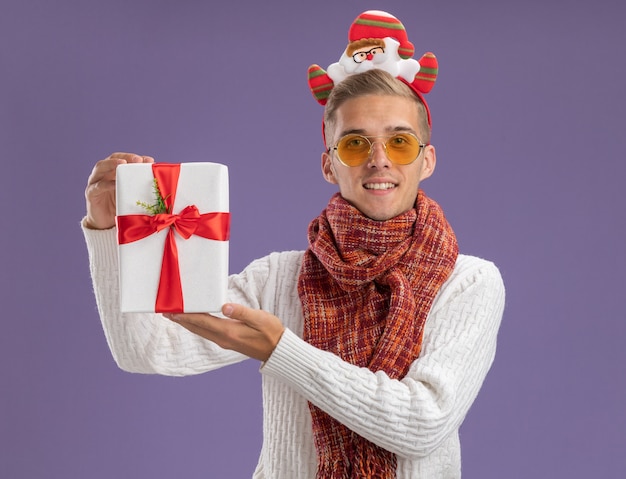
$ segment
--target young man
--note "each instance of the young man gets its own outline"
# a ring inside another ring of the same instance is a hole
[[[419,182],[433,174],[436,162],[435,147],[429,144],[429,117],[427,107],[407,83],[377,69],[349,76],[334,86],[325,106],[324,127],[327,149],[322,155],[323,178],[338,185],[339,191],[309,228],[309,249],[304,252],[273,253],[250,264],[242,273],[229,277],[229,303],[222,308],[227,319],[201,314],[160,315],[119,313],[114,206],[115,166],[127,162],[153,162],[152,158],[129,154],[114,154],[96,164],[86,189],[87,215],[83,223],[99,311],[109,345],[119,366],[127,371],[180,375],[201,373],[251,357],[262,361],[265,437],[254,478],[330,478],[395,477],[460,478],[460,450],[458,430],[494,358],[497,333],[504,306],[504,288],[497,268],[488,261],[458,254],[456,239],[439,206],[419,189]]]

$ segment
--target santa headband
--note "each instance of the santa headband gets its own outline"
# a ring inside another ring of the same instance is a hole
[[[348,34],[349,43],[338,62],[331,64],[326,71],[316,64],[310,66],[308,70],[308,83],[314,97],[321,105],[325,105],[332,88],[350,75],[357,74],[372,69],[380,69],[386,71],[409,86],[425,106],[429,126],[432,126],[430,111],[423,95],[429,92],[434,85],[438,71],[437,58],[430,52],[425,53],[418,61],[412,58],[415,50],[413,44],[409,41],[403,24],[395,17],[383,11],[371,10],[359,15],[351,25]]]

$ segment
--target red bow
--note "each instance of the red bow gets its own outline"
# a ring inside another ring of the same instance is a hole
[[[215,212],[200,214],[196,205],[189,205],[178,214],[165,213],[152,216],[148,215],[126,215],[117,217],[118,237],[118,245],[127,244],[147,237],[164,229],[169,228],[164,248],[159,284],[155,306],[155,312],[184,312],[182,287],[181,283],[178,260],[178,252],[174,235],[174,230],[185,240],[190,238],[193,234],[209,239],[226,242],[229,238],[230,226],[230,213],[220,212]],[[172,207],[174,203],[180,168],[180,164],[153,164],[152,169],[168,211],[172,211]]]

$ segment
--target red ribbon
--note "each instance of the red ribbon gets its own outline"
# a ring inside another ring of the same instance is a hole
[[[152,216],[148,215],[126,215],[117,217],[118,237],[118,244],[125,244],[140,240],[169,227],[164,249],[160,277],[155,306],[155,312],[184,312],[183,298],[178,259],[178,252],[174,235],[174,230],[187,241],[194,234],[211,240],[224,241],[229,240],[230,226],[230,213],[216,212],[201,214],[195,205],[189,205],[178,214],[165,213]],[[153,164],[152,169],[168,212],[172,212],[180,171],[180,164]]]

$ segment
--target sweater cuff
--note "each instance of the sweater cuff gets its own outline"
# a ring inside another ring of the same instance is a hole
[[[280,340],[269,359],[264,363],[260,369],[261,373],[271,377],[277,378],[292,385],[301,392],[311,385],[316,379],[318,374],[320,362],[324,360],[320,355],[323,356],[330,353],[325,352],[316,348],[297,336],[294,332],[287,328],[284,332]]]
[[[91,264],[100,266],[117,268],[117,227],[104,230],[98,230],[86,228],[81,220],[81,226],[88,250]]]

